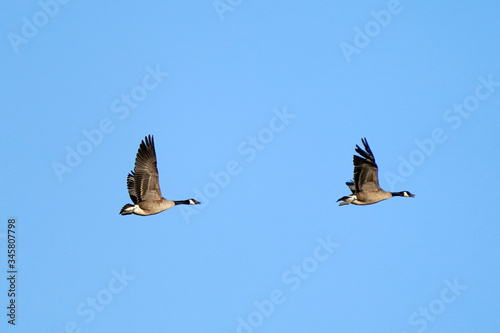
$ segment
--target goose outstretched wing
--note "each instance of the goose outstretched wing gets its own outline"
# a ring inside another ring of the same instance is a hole
[[[378,167],[375,161],[375,159],[366,139],[366,138],[361,139],[365,149],[366,150],[361,149],[357,144],[355,151],[362,156],[355,155],[353,156],[354,172],[354,184],[356,192],[365,191],[376,191],[380,190],[378,179]]]
[[[157,167],[157,162],[154,144],[153,136],[149,135],[141,143],[136,157],[134,170],[132,174],[132,180],[133,190],[132,192],[129,186],[129,193],[132,197],[134,193],[138,202],[160,200],[162,197],[159,184],[159,177]],[[129,183],[130,178],[128,178],[128,185]]]

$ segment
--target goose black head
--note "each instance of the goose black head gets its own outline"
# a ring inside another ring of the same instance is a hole
[[[190,205],[202,204],[200,202],[196,200],[191,198],[191,199],[188,200]]]

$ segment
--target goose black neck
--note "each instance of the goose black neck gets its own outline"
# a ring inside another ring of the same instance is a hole
[[[188,200],[182,200],[178,201],[172,201],[176,204],[175,205],[185,204],[183,205],[189,205],[190,203],[190,201]]]
[[[389,192],[393,195],[391,196],[404,196],[404,191],[400,191],[402,192]]]

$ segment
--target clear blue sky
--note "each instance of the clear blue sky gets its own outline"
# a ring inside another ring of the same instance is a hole
[[[500,90],[500,4],[496,2],[451,1],[297,2],[290,4],[261,1],[178,1],[89,3],[81,1],[44,0],[1,3],[1,67],[2,135],[0,247],[0,327],[2,332],[419,332],[497,332],[499,326],[500,232],[498,215]],[[132,168],[140,141],[148,134],[154,134],[162,192],[166,198],[178,200],[194,197],[204,203],[195,209],[176,207],[153,217],[119,216],[119,209],[130,200],[126,190],[126,175]],[[417,195],[415,199],[395,198],[369,207],[337,206],[336,199],[350,192],[344,183],[352,178],[352,154],[361,137],[367,137],[379,165],[381,186],[388,190],[408,190]],[[7,219],[17,220],[16,328],[7,323]]]

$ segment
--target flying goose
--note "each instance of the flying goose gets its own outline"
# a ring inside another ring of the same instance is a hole
[[[390,198],[394,196],[413,197],[415,196],[408,191],[394,192],[388,192],[381,189],[378,180],[378,168],[375,159],[366,139],[367,138],[362,139],[365,150],[361,149],[357,144],[355,151],[362,156],[353,155],[354,173],[354,181],[346,182],[346,184],[352,192],[351,195],[342,197],[337,201],[343,201],[338,206],[346,205],[351,203],[357,205],[367,205],[376,203]]]
[[[134,170],[129,173],[127,177],[127,186],[130,197],[134,204],[127,204],[121,209],[120,214],[125,215],[134,214],[144,216],[156,214],[168,209],[176,205],[183,204],[195,205],[201,203],[193,199],[175,201],[169,200],[162,197],[159,184],[159,177],[157,167],[157,162],[153,138],[150,134],[141,143],[136,157]]]

